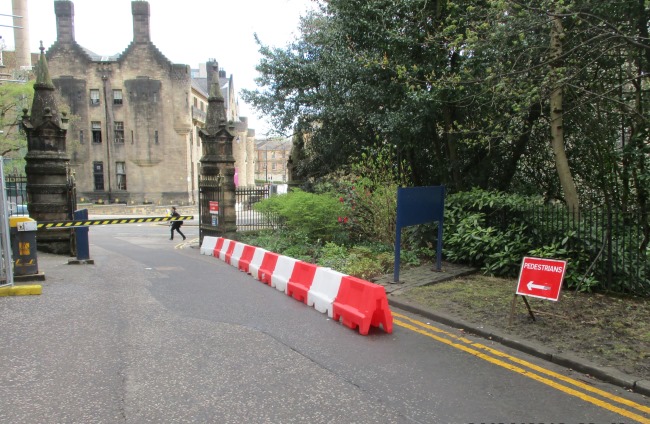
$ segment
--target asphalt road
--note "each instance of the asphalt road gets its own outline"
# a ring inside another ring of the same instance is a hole
[[[393,308],[395,320],[393,335],[377,329],[365,337],[213,257],[201,255],[197,243],[198,227],[184,224],[187,242],[169,240],[169,227],[162,224],[92,226],[90,230],[90,255],[95,264],[69,265],[66,257],[39,253],[39,270],[46,274],[41,296],[0,297],[0,423],[621,423],[650,422],[648,399],[501,346]]]

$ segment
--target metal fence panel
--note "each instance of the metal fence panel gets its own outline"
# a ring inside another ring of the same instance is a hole
[[[270,196],[269,186],[248,188],[241,187],[236,188],[237,231],[248,231],[277,228],[278,224],[278,219],[268,214],[264,214],[254,209],[254,205]]]
[[[29,215],[27,208],[27,191],[26,193],[27,180],[26,176],[10,175],[4,176],[5,184],[5,190],[9,215]]]
[[[582,260],[580,271],[592,275],[601,283],[601,287],[612,292],[650,295],[650,250],[648,246],[650,235],[650,225],[647,215],[636,212],[612,211],[600,208],[582,209],[578,216],[560,205],[533,205],[525,208],[504,208],[496,210],[481,210],[485,215],[487,225],[504,230],[513,222],[524,223],[530,233],[537,240],[536,247],[548,245],[566,240],[566,248],[572,252],[579,252],[582,258],[568,258],[575,263],[578,259]]]
[[[4,160],[0,155],[0,184],[2,191],[0,194],[0,249],[1,253],[0,262],[0,287],[5,286],[12,286],[14,282],[13,275],[13,258],[11,249],[9,221],[10,210],[8,206],[9,202],[7,194],[6,178],[4,175]]]

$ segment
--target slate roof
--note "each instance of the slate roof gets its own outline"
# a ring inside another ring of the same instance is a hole
[[[109,56],[104,56],[97,54],[90,50],[80,45],[80,46],[87,55],[91,58],[93,62],[114,62],[118,61],[118,60],[121,55],[122,54],[117,54]]]
[[[191,86],[202,94],[207,98],[209,94],[207,86],[207,78],[192,78],[191,81]]]

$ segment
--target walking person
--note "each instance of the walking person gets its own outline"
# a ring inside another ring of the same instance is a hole
[[[171,221],[171,235],[170,240],[173,240],[174,236],[174,231],[177,231],[183,238],[184,241],[187,237],[180,231],[180,227],[184,224],[182,220],[177,220],[175,221]],[[180,218],[180,214],[177,212],[176,207],[172,207],[172,212],[171,216],[176,218]]]

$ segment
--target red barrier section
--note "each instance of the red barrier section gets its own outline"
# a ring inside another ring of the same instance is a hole
[[[218,253],[218,258],[225,262],[225,254],[229,247],[235,243],[233,240],[228,239],[224,239],[223,246],[222,244],[221,249]]]
[[[279,255],[275,253],[271,252],[266,252],[263,260],[258,272],[258,280],[266,284],[271,285],[271,280]]]
[[[218,237],[217,240],[217,242],[214,248],[212,257],[219,258],[219,253],[222,248],[223,244],[225,239],[222,237]]]
[[[256,247],[248,245],[245,245],[241,256],[238,265],[238,269],[248,273],[249,269],[250,262],[255,252]]]
[[[287,295],[293,297],[297,300],[307,303],[307,295],[313,281],[317,268],[317,266],[303,261],[297,261],[294,266],[291,276],[287,284]]]
[[[232,263],[231,262],[231,258],[235,248],[238,242],[235,242],[234,240],[232,241],[231,241],[226,251],[224,260],[228,264]]]
[[[336,298],[333,303],[333,320],[338,321],[342,316],[342,323],[352,329],[359,327],[359,333],[363,335],[367,335],[371,325],[378,328],[381,323],[383,329],[388,333],[392,333],[392,329],[393,319],[388,304],[385,291],[383,287],[355,277],[349,276],[344,276],[341,281],[341,284]]]

